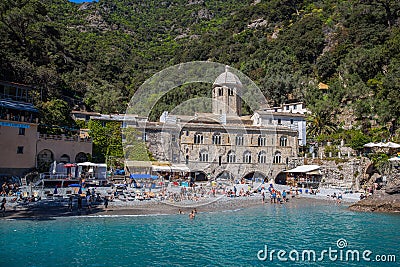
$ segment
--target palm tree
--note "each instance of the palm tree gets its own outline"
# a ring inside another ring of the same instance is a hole
[[[313,113],[307,118],[307,122],[308,134],[311,136],[317,136],[323,134],[329,135],[337,131],[337,128],[332,121],[332,115],[327,113]]]

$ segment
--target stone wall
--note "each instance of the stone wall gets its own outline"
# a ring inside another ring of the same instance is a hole
[[[304,164],[315,164],[321,166],[321,171],[323,174],[323,185],[343,186],[349,187],[350,184],[354,190],[359,190],[364,182],[364,181],[368,180],[369,174],[366,174],[366,170],[371,163],[367,158],[363,157],[359,158],[355,157],[347,158],[338,159],[340,158],[310,159],[306,159]]]

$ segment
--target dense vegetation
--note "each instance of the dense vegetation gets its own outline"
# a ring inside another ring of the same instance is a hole
[[[47,109],[60,107],[59,114],[64,114],[65,105],[55,100],[65,101],[69,107],[84,108],[105,113],[124,112],[127,102],[140,85],[154,73],[174,64],[196,60],[208,60],[230,65],[242,71],[258,84],[267,98],[274,104],[295,100],[303,100],[315,114],[309,119],[312,136],[328,135],[334,133],[340,125],[341,114],[347,112],[351,114],[350,118],[362,133],[368,133],[372,122],[376,122],[387,129],[392,136],[399,127],[400,118],[400,0],[267,0],[263,1],[221,0],[210,1],[200,0],[101,0],[96,3],[75,4],[64,0],[2,0],[0,7],[0,79],[34,85],[43,89],[45,102],[52,100],[51,104],[39,104]],[[152,114],[155,119],[162,110],[172,108],[185,98],[200,93],[194,89],[187,93],[170,95]],[[62,124],[66,122],[50,116],[45,123]],[[319,81],[329,85],[329,89],[323,91],[318,88]],[[203,86],[199,91],[207,93]]]

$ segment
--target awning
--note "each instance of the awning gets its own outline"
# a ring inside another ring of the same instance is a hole
[[[152,165],[150,161],[125,161],[125,166],[129,168],[133,167],[133,168],[137,167],[135,168],[152,168]]]
[[[130,174],[130,178],[133,179],[158,179],[158,176],[147,174]]]
[[[314,171],[320,169],[320,166],[316,165],[302,165],[290,170],[284,171],[287,173],[308,173],[312,171]]]
[[[76,164],[79,166],[94,167],[107,167],[107,164],[105,163],[94,163],[88,162],[85,162],[81,163]]]
[[[152,170],[158,172],[171,172],[171,170],[170,166],[166,166],[152,165]]]
[[[321,171],[319,170],[315,170],[313,171],[308,172],[305,174],[312,175],[322,175]]]
[[[38,110],[34,107],[34,105],[30,103],[22,102],[7,99],[4,99],[0,100],[0,107],[17,110],[21,110],[25,111],[36,112],[37,114]]]
[[[76,165],[81,166],[93,166],[93,163],[89,162],[82,162],[84,163],[79,163]]]
[[[190,169],[184,164],[172,164],[171,167],[171,171],[174,172],[190,172]]]

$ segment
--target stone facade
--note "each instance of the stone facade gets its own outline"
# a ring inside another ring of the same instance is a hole
[[[165,161],[175,164],[184,164],[191,170],[191,176],[203,180],[219,178],[229,178],[237,180],[244,178],[254,178],[271,179],[297,161],[298,143],[298,130],[285,125],[269,124],[256,124],[253,117],[241,115],[241,100],[240,96],[242,85],[236,75],[227,71],[220,75],[213,84],[213,113],[196,114],[192,116],[180,115],[170,116],[165,111],[159,122],[139,122],[135,127],[142,133],[142,137],[153,157],[159,161]],[[297,114],[300,118],[303,115]]]
[[[274,128],[267,130],[249,125],[244,128],[236,128],[233,126],[212,125],[203,123],[189,123],[182,125],[163,125],[169,127],[161,127],[156,123],[147,123],[145,130],[145,141],[150,151],[155,158],[160,161],[167,161],[173,163],[183,163],[187,165],[192,172],[202,172],[210,178],[215,178],[228,175],[236,179],[240,179],[255,172],[259,173],[256,177],[269,178],[274,177],[283,170],[285,170],[292,160],[297,158],[297,132],[284,127]]]

